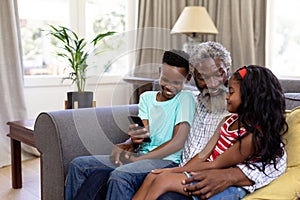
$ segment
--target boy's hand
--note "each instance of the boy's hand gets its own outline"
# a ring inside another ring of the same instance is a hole
[[[111,161],[117,165],[118,166],[122,165],[123,163],[121,157],[123,157],[126,152],[134,152],[134,148],[135,150],[133,143],[121,143],[123,144],[118,144],[113,147],[110,157]]]
[[[135,157],[132,156],[133,151],[134,152],[138,145],[142,144],[144,139],[145,138],[149,137],[149,133],[147,128],[137,128],[140,127],[136,124],[131,124],[130,126],[129,124],[128,135],[130,136],[130,140],[128,140],[124,143],[119,144],[115,145],[111,153],[110,157],[111,161],[115,163],[118,166],[131,162],[135,162]]]
[[[143,143],[144,138],[139,138],[131,137],[131,140],[133,144],[138,145],[142,143]]]
[[[127,163],[139,161],[137,160],[140,160],[138,155],[137,157],[136,154],[132,153],[128,153],[128,151],[125,157],[127,159]]]
[[[130,124],[129,127],[128,131],[128,135],[129,135],[133,144],[138,145],[143,143],[144,138],[148,138],[150,135],[147,128],[137,128],[140,127],[136,124]]]

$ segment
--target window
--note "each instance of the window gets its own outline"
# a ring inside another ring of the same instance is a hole
[[[283,77],[300,78],[300,66],[298,60],[300,49],[300,28],[299,24],[300,14],[300,0],[272,0],[268,1],[269,5],[268,24],[269,25],[268,30],[269,30],[267,39],[268,45],[267,64],[278,77]]]
[[[23,57],[24,75],[63,75],[65,72],[65,64],[56,56],[55,52],[57,47],[52,43],[53,39],[44,31],[49,29],[49,24],[54,25],[61,25],[69,27],[77,33],[81,37],[86,37],[90,42],[89,38],[93,38],[96,34],[108,31],[115,31],[118,33],[124,32],[127,27],[128,29],[128,20],[134,20],[134,16],[128,17],[128,7],[134,5],[134,0],[125,1],[123,0],[115,0],[111,1],[103,0],[18,0],[18,6],[20,22]],[[124,73],[124,69],[128,71],[128,58],[124,56],[117,60],[116,60],[105,69],[105,73]],[[120,61],[125,66],[122,67],[123,71],[118,69],[114,69],[119,63]]]
[[[27,75],[57,75],[62,74],[63,67],[58,63],[57,63],[53,55],[53,48],[50,43],[50,38],[45,36],[45,32],[42,31],[49,27],[47,27],[47,24],[60,24],[66,26],[69,24],[69,5],[67,0],[57,0],[53,1],[49,0],[18,0],[18,6],[20,22],[23,58],[24,74]],[[52,13],[56,13],[55,15]]]

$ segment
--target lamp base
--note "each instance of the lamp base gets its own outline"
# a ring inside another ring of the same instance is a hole
[[[184,43],[183,47],[183,51],[184,51],[189,54],[190,57],[194,52],[197,45],[201,43],[200,38],[196,37],[188,37],[187,40],[188,41]]]

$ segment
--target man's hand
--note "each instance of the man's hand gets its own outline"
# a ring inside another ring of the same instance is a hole
[[[201,199],[207,199],[211,197],[216,194],[221,192],[233,184],[231,182],[231,177],[229,177],[231,173],[224,172],[223,170],[219,169],[214,169],[212,170],[205,170],[198,172],[193,172],[191,173],[192,177],[187,179],[183,181],[183,184],[187,184],[186,185],[184,189],[186,191],[191,195],[197,196]],[[194,183],[194,184],[190,186],[189,184],[194,181],[198,181],[198,183]]]

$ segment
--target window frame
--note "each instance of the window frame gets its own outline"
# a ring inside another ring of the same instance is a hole
[[[24,80],[24,88],[43,87],[51,87],[55,86],[60,87],[68,86],[72,85],[71,81],[67,80],[62,82],[63,75],[25,75],[23,76]],[[70,28],[76,32],[80,36],[85,36],[85,8],[86,0],[69,0],[70,18]],[[126,23],[125,31],[135,30],[137,26],[137,17],[138,0],[126,0],[127,4],[126,8],[127,14],[125,19]],[[122,75],[118,75],[106,73],[104,73],[101,79],[101,84],[109,84],[118,83],[123,78]],[[99,78],[92,78],[88,82],[89,85],[95,85],[99,84]],[[133,58],[132,55],[128,64],[130,66],[132,66]]]

